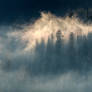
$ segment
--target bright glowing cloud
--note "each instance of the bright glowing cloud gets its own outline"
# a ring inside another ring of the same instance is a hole
[[[61,32],[61,37],[63,34],[63,40],[64,38],[65,42],[67,42],[69,38],[69,36],[71,32],[74,33],[76,39],[77,34],[78,35],[86,35],[89,33],[87,32],[92,32],[92,27],[90,23],[89,25],[84,23],[79,19],[75,17],[69,18],[71,17],[65,16],[67,17],[57,17],[54,15],[50,13],[43,13],[42,11],[41,16],[37,21],[36,19],[35,23],[28,26],[24,28],[24,32],[22,33],[18,33],[18,35],[20,34],[22,42],[23,41],[27,41],[28,43],[27,42],[27,47],[24,49],[27,50],[34,48],[36,44],[36,41],[40,43],[43,38],[46,44],[48,40],[48,39],[52,34],[54,38],[54,43],[56,40],[56,34],[58,31],[59,29]],[[14,34],[17,35],[17,33]]]

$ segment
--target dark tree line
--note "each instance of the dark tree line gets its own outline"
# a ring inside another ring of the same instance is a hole
[[[64,72],[73,71],[86,72],[91,69],[92,65],[92,33],[89,33],[88,36],[81,36],[83,35],[77,36],[77,39],[75,39],[75,37],[73,33],[70,33],[70,35],[69,40],[67,44],[64,44],[63,36],[62,35],[61,31],[58,31],[56,35],[57,39],[55,45],[53,42],[53,36],[51,36],[48,40],[47,46],[44,45],[44,41],[43,38],[41,44],[37,44],[36,48],[35,53],[38,53],[38,55],[34,62],[33,61],[32,73],[35,74],[60,74]]]
[[[75,39],[75,35],[72,33],[70,33],[69,40],[66,45],[64,42],[63,36],[61,31],[60,30],[56,33],[56,37],[57,39],[55,43],[54,44],[54,40],[53,33],[48,39],[48,41],[46,45],[43,38],[40,44],[38,42],[36,43],[35,52],[34,50],[35,56],[33,60],[30,54],[29,57],[21,57],[15,58],[15,61],[13,62],[8,62],[9,60],[6,62],[4,64],[3,68],[8,71],[12,70],[16,70],[20,68],[21,66],[25,66],[26,71],[33,75],[42,75],[51,74],[49,75],[56,74],[61,74],[65,72],[72,71],[77,71],[81,73],[82,72],[86,72],[92,69],[91,66],[92,68],[92,33],[90,33],[86,36],[80,35],[77,36],[77,39]]]

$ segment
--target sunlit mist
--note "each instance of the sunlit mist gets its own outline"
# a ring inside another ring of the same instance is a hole
[[[63,38],[65,42],[67,42],[69,38],[70,33],[73,33],[75,36],[75,40],[77,35],[86,35],[84,36],[88,35],[88,32],[92,32],[92,24],[82,23],[84,22],[75,16],[72,16],[71,18],[67,16],[65,17],[58,17],[50,13],[43,13],[42,11],[41,16],[41,17],[36,20],[35,21],[34,23],[28,26],[26,26],[24,27],[24,31],[20,34],[22,34],[21,36],[21,40],[24,41],[28,41],[27,45],[28,46],[24,49],[27,50],[34,48],[36,44],[36,42],[40,43],[42,39],[45,41],[45,45],[47,43],[48,39],[51,35],[53,35],[54,41],[55,43],[56,39],[56,33],[59,31],[57,30],[61,31],[61,35]],[[16,33],[15,35],[17,35]]]

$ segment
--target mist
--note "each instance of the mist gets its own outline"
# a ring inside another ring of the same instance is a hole
[[[40,17],[33,22],[29,21],[31,22],[28,24],[21,25],[15,24],[19,26],[20,27],[12,26],[1,25],[0,28],[0,91],[3,92],[75,92],[91,92],[92,88],[91,89],[92,80],[91,82],[92,72],[92,26],[91,22],[84,22],[79,18],[75,15],[71,17],[67,16],[63,17],[58,17],[53,14],[49,13],[44,13],[42,12]]]

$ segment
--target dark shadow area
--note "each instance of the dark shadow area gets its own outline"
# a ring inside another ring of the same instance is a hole
[[[52,37],[49,37],[47,45],[46,46],[43,38],[40,44],[38,42],[36,43],[35,52],[34,50],[35,56],[33,60],[30,53],[29,59],[28,57],[20,57],[12,61],[17,61],[15,62],[10,62],[7,59],[3,66],[3,68],[4,70],[9,72],[10,71],[15,71],[21,68],[23,65],[28,73],[29,74],[34,76],[43,75],[60,75],[67,72],[72,71],[79,72],[81,74],[85,74],[92,69],[92,33],[90,33],[86,36],[77,36],[77,39],[74,38],[74,34],[72,33],[70,33],[70,35],[69,40],[67,44],[64,44],[63,36],[61,32],[62,31],[58,31],[56,35],[57,39],[55,44],[54,45],[53,35],[50,36]]]

